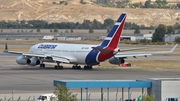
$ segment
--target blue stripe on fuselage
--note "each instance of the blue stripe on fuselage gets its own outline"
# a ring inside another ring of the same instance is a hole
[[[86,57],[85,61],[87,65],[95,65],[99,64],[96,60],[96,58],[99,52],[100,51],[94,49],[90,51]]]
[[[95,49],[92,49],[86,57],[85,61],[87,65],[98,65],[100,63],[96,61],[96,58],[98,54],[100,51]],[[99,48],[103,49],[105,47],[103,46],[96,46]]]

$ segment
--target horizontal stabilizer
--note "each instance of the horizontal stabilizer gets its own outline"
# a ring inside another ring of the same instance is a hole
[[[92,48],[105,53],[113,52],[113,50],[100,48],[101,47],[92,47]]]

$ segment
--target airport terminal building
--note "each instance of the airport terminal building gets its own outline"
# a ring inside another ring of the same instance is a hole
[[[155,101],[179,101],[180,99],[180,78],[152,78],[154,79],[149,79],[151,82],[151,88],[146,91],[149,93],[149,95],[151,94],[155,95]]]

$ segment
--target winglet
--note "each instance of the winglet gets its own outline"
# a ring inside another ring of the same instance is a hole
[[[8,52],[8,47],[7,43],[5,43],[4,52]]]
[[[155,52],[155,54],[161,54],[166,53],[170,53],[174,52],[174,51],[178,45],[179,44],[177,44],[172,47],[174,48],[172,48],[168,51],[163,51]]]
[[[170,51],[170,52],[174,52],[174,51],[178,45],[177,43],[175,46],[174,44],[174,46]]]

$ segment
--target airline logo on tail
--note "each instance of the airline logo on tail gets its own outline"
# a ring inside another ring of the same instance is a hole
[[[110,31],[106,37],[100,45],[101,46],[93,47],[93,50],[89,52],[89,54],[87,56],[85,62],[86,60],[86,64],[92,65],[96,65],[100,63],[98,62],[106,61],[104,60],[108,59],[114,55],[114,51],[118,46],[118,42],[119,44],[120,37],[122,33],[122,29],[123,29],[127,13],[126,15],[126,13],[122,13]]]

